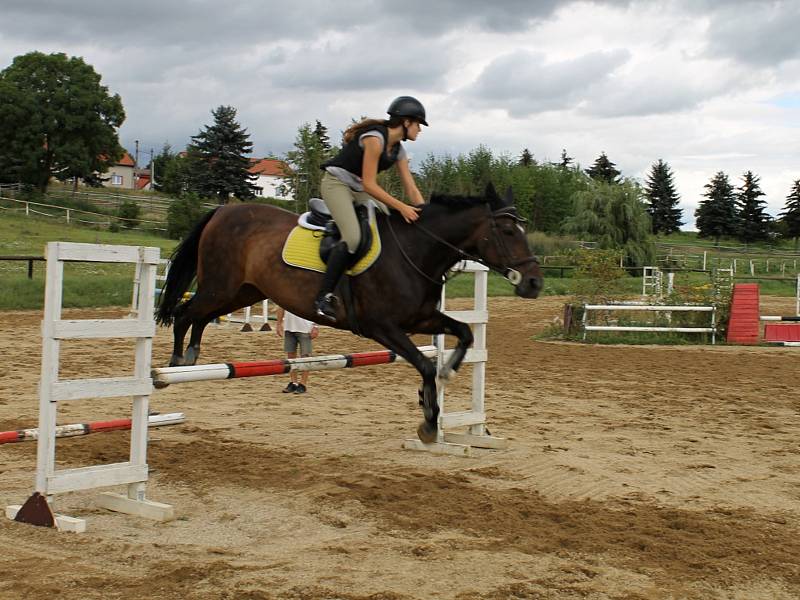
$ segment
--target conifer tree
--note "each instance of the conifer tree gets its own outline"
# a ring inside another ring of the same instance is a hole
[[[518,164],[525,167],[530,166],[534,163],[534,159],[532,153],[527,149],[529,148],[524,148],[520,157]]]
[[[760,198],[766,194],[760,189],[758,176],[747,170],[742,177],[743,183],[738,189],[736,201],[739,212],[738,216],[739,224],[739,240],[746,244],[766,240],[769,236],[769,225],[772,218],[765,212],[766,202]]]
[[[327,128],[322,124],[320,120],[316,120],[316,123],[314,133],[318,139],[323,150],[327,152],[331,149],[331,145],[329,136]]]
[[[246,130],[236,121],[236,109],[230,106],[220,106],[211,112],[215,122],[192,138],[192,143],[188,148],[191,170],[190,190],[206,197],[217,197],[220,204],[225,204],[232,195],[245,200],[254,197],[255,193],[254,177],[248,170],[250,162],[246,155],[251,153],[253,145]]]
[[[786,199],[786,203],[783,210],[780,214],[781,220],[784,224],[786,235],[794,239],[796,250],[798,245],[798,238],[800,238],[800,179],[794,181],[790,192]]]
[[[573,157],[568,156],[566,150],[562,149],[561,157],[560,161],[559,166],[564,169],[568,169],[574,161]]]
[[[653,164],[651,170],[646,179],[645,196],[649,202],[648,213],[651,214],[653,234],[663,233],[668,235],[679,231],[682,224],[682,210],[678,207],[680,198],[675,190],[672,173],[668,164],[660,158],[657,163]]]
[[[603,151],[595,162],[586,172],[591,178],[599,181],[603,181],[610,184],[619,183],[619,177],[622,173],[615,168],[615,163],[611,162]]]
[[[699,237],[713,238],[718,245],[721,237],[734,237],[737,233],[737,219],[734,190],[725,172],[719,171],[705,187],[706,191],[703,195],[707,199],[701,201],[695,212],[696,222]]]

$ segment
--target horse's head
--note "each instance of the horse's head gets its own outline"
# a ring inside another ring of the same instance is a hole
[[[537,298],[543,287],[543,278],[538,259],[531,253],[522,224],[526,220],[518,215],[510,187],[504,197],[500,197],[491,183],[487,185],[485,194],[488,201],[490,214],[483,227],[477,245],[478,254],[489,266],[503,273],[514,286],[516,295],[527,298]]]

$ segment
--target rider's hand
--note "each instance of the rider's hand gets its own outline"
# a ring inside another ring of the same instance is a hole
[[[411,223],[415,221],[419,218],[420,207],[411,206],[406,204],[402,204],[402,206],[399,210],[401,214],[407,223]]]

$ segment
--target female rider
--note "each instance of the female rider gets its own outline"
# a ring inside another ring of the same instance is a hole
[[[339,280],[349,264],[360,243],[360,229],[356,215],[354,203],[374,198],[389,208],[399,211],[407,223],[417,221],[419,208],[424,202],[410,171],[407,155],[400,141],[417,140],[422,125],[427,125],[424,106],[416,99],[409,96],[402,96],[395,99],[388,108],[389,120],[366,119],[352,125],[344,132],[344,146],[336,156],[322,164],[321,194],[341,233],[341,241],[334,246],[327,261],[327,267],[315,305],[316,314],[335,322],[335,297],[333,293]],[[393,166],[397,167],[406,194],[413,206],[398,200],[383,189],[377,182],[377,173]]]

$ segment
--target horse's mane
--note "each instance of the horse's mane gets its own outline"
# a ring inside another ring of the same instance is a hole
[[[471,208],[479,205],[488,203],[489,199],[477,196],[464,196],[441,194],[433,194],[429,203],[425,205],[425,208],[439,207],[446,210],[454,210]]]

